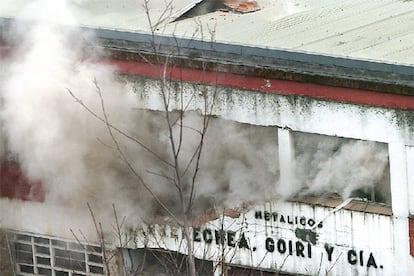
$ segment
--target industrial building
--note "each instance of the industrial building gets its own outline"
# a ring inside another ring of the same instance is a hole
[[[414,1],[334,1],[306,0],[276,1],[144,1],[39,1],[36,6],[28,1],[0,4],[0,229],[0,275],[185,275],[187,247],[184,230],[173,219],[178,203],[174,187],[161,186],[169,181],[168,140],[183,136],[182,155],[192,160],[184,171],[191,170],[195,154],[187,146],[204,147],[194,178],[194,207],[190,230],[198,275],[412,275],[414,268]],[[167,136],[162,120],[179,120],[177,136]],[[194,132],[204,134],[201,144],[194,137]],[[208,117],[208,128],[194,131],[199,123],[204,127]],[[91,91],[97,101],[92,101],[84,91]],[[172,214],[164,212],[162,202]]]

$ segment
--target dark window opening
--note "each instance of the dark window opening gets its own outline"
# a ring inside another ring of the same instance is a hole
[[[88,254],[88,259],[90,262],[99,263],[103,263],[102,257],[97,255],[92,254]]]
[[[89,271],[93,273],[97,273],[102,274],[104,273],[103,267],[100,267],[89,265]]]
[[[272,271],[260,270],[246,267],[228,266],[226,268],[226,276],[273,276],[277,275],[280,276],[284,276],[293,275],[291,274],[286,274],[279,271],[275,272],[276,271]]]
[[[47,247],[39,246],[35,246],[36,253],[40,254],[49,255],[50,255],[50,249]]]
[[[186,255],[177,252],[155,249],[126,249],[123,251],[126,270],[132,275],[136,275],[139,271],[141,275],[145,276],[162,275],[174,275],[181,276],[187,275],[187,268]],[[213,276],[213,263],[210,261],[195,259],[197,275]]]
[[[51,276],[52,275],[52,271],[51,269],[43,268],[38,268],[38,271],[39,275]]]
[[[50,266],[50,258],[38,257],[36,258],[37,264],[47,265]]]
[[[29,273],[34,273],[34,269],[33,266],[21,265],[19,265],[19,270],[20,272]]]

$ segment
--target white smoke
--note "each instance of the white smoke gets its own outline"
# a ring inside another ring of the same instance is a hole
[[[24,39],[14,51],[1,92],[3,102],[1,116],[4,129],[2,137],[7,137],[7,147],[20,164],[25,174],[33,181],[41,182],[46,192],[46,204],[53,206],[62,205],[71,210],[86,211],[86,202],[91,203],[99,216],[112,211],[112,202],[122,214],[133,215],[132,220],[138,221],[140,217],[158,212],[159,207],[121,160],[113,142],[104,124],[90,114],[68,94],[68,89],[81,99],[84,104],[102,117],[101,102],[93,80],[96,80],[103,95],[106,111],[112,124],[142,141],[165,160],[171,161],[168,135],[164,114],[135,109],[138,99],[129,87],[115,77],[113,68],[90,61],[84,56],[81,32],[65,26],[75,24],[63,1],[41,1],[32,4],[25,13],[30,14],[34,10],[56,10],[57,17],[45,19],[40,12],[36,21],[28,27],[16,26],[14,32]],[[206,206],[238,203],[259,198],[267,194],[266,185],[277,182],[277,164],[265,165],[266,160],[276,160],[277,144],[275,129],[262,130],[261,138],[254,138],[260,127],[248,127],[221,120],[213,120],[206,140],[205,150],[196,192],[201,196],[199,206]],[[173,209],[178,207],[175,187],[159,175],[168,175],[172,171],[150,153],[133,142],[118,135],[122,149],[146,183],[150,183],[154,193]],[[201,117],[194,113],[188,113],[184,119],[185,129],[181,161],[184,165],[190,160],[199,140],[196,129],[200,128]]]
[[[217,120],[213,122],[210,127],[205,147],[206,153],[201,172],[200,179],[200,193],[209,196],[214,195],[214,199],[218,205],[224,204],[227,206],[237,205],[247,201],[258,202],[270,199],[276,189],[279,178],[279,168],[277,154],[278,148],[277,133],[277,129],[273,127],[264,127],[248,125]]]
[[[90,108],[99,115],[103,114],[94,81],[95,78],[101,87],[110,121],[121,128],[133,125],[132,114],[133,95],[128,87],[114,78],[113,68],[88,61],[82,53],[82,35],[72,28],[68,28],[61,24],[74,23],[73,19],[68,12],[64,1],[35,1],[23,13],[37,13],[38,20],[30,25],[18,26],[13,30],[25,39],[14,50],[12,61],[8,66],[1,93],[2,103],[2,139],[7,138],[7,148],[18,160],[25,174],[33,181],[40,181],[46,191],[46,203],[63,205],[68,207],[86,210],[86,202],[93,203],[97,209],[112,202],[117,203],[117,207],[123,211],[133,198],[124,195],[129,192],[119,187],[119,180],[128,174],[121,170],[117,172],[116,167],[123,168],[120,161],[114,154],[110,138],[104,125],[88,114],[70,95],[66,89],[71,89]],[[100,201],[106,197],[109,201]]]
[[[99,116],[103,116],[101,102],[94,81],[95,79],[101,91],[109,121],[118,128],[143,142],[161,157],[162,161],[129,139],[114,133],[129,161],[157,195],[173,210],[179,207],[176,188],[167,180],[172,171],[163,161],[172,161],[168,130],[163,113],[136,109],[138,99],[129,86],[115,76],[113,68],[88,60],[82,42],[85,36],[73,28],[66,27],[77,23],[68,11],[65,1],[35,1],[22,13],[36,17],[36,23],[15,27],[14,35],[23,39],[15,48],[10,62],[0,71],[0,160],[10,153],[17,159],[26,175],[33,181],[41,181],[46,192],[46,206],[50,206],[47,217],[60,217],[53,211],[67,209],[70,215],[80,214],[79,226],[85,224],[86,203],[91,203],[99,218],[111,224],[114,219],[111,215],[113,202],[120,213],[129,217],[129,226],[138,223],[141,217],[151,217],[161,209],[121,159],[105,125],[90,114],[69,94],[68,89],[81,99],[84,104]],[[230,206],[248,201],[263,201],[274,195],[279,179],[277,155],[277,128],[245,125],[216,118],[211,120],[207,133],[196,186],[197,208],[202,210],[213,205]],[[387,156],[376,144],[359,142],[346,143],[325,141],[314,143],[308,138],[298,140],[298,188],[294,191],[303,194],[319,194],[325,191],[335,191],[345,197],[350,196],[353,190],[372,186],[381,181],[383,169],[387,164]],[[188,163],[199,143],[199,134],[202,118],[194,112],[187,112],[184,118],[184,139],[180,157],[181,168]],[[66,221],[55,221],[59,229],[72,227]],[[25,224],[36,228],[33,222]],[[190,173],[184,177],[191,179]]]
[[[379,194],[379,200],[390,204],[389,179],[388,170],[388,154],[386,145],[380,143],[339,138],[319,135],[303,134],[297,133],[295,138],[297,151],[296,172],[299,184],[296,191],[303,195],[309,194],[313,195],[338,194],[344,198],[348,198],[352,196],[356,196],[355,192],[359,190],[364,193],[369,195],[373,189]]]

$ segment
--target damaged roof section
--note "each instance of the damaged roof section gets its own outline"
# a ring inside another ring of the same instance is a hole
[[[224,0],[224,5],[232,11],[242,13],[247,13],[256,11],[260,9],[256,1],[250,0]]]
[[[191,18],[210,13],[217,11],[231,12],[238,13],[248,13],[260,10],[260,8],[257,2],[253,0],[198,0],[191,6],[179,16],[178,15],[176,21]]]

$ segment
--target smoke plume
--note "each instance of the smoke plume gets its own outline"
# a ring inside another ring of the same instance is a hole
[[[300,133],[296,133],[295,137],[297,158],[296,165],[296,174],[299,184],[297,188],[298,193],[302,195],[323,195],[335,193],[345,199],[350,197],[367,196],[372,199],[377,194],[376,200],[381,202],[390,203],[390,196],[388,158],[388,154],[386,145],[380,143],[347,139]]]
[[[12,58],[1,68],[6,68],[3,73],[1,89],[2,108],[1,139],[3,147],[2,154],[6,154],[4,148],[7,144],[7,154],[17,161],[28,178],[34,182],[39,181],[43,184],[46,194],[46,204],[53,206],[62,205],[77,210],[86,210],[86,202],[91,203],[95,209],[99,210],[108,204],[104,199],[118,204],[117,208],[126,213],[128,205],[134,198],[128,197],[128,189],[120,189],[119,184],[128,175],[111,148],[110,138],[104,125],[88,114],[81,107],[68,93],[69,88],[90,108],[98,114],[102,114],[94,79],[103,87],[102,91],[106,104],[106,108],[112,122],[122,128],[133,125],[131,90],[124,84],[114,78],[113,68],[96,64],[85,59],[83,52],[82,35],[75,29],[66,27],[75,21],[68,12],[64,1],[37,1],[28,6],[27,10],[22,11],[23,15],[31,12],[39,17],[36,21],[29,25],[16,25],[13,30],[14,38],[20,36],[23,40],[16,44]]]
[[[164,113],[139,109],[139,98],[128,84],[117,76],[112,67],[93,62],[85,54],[83,41],[92,38],[69,26],[76,25],[76,21],[68,11],[64,1],[34,1],[23,14],[36,14],[36,21],[24,27],[16,25],[12,32],[14,37],[8,38],[15,44],[11,58],[1,60],[0,83],[0,159],[12,159],[17,161],[26,175],[33,181],[41,181],[46,193],[45,205],[49,209],[40,216],[54,220],[55,228],[62,229],[84,225],[88,218],[86,203],[90,203],[99,219],[111,224],[114,220],[111,215],[113,203],[120,214],[127,216],[131,227],[143,219],[150,218],[162,211],[154,199],[142,185],[142,181],[149,183],[154,194],[172,210],[179,210],[177,191],[167,178],[172,172],[167,163],[172,161],[169,135]],[[200,161],[200,172],[196,181],[196,209],[201,211],[213,206],[231,206],[250,201],[264,201],[273,195],[279,181],[277,128],[248,125],[212,118],[204,142],[204,152]],[[324,191],[334,191],[345,197],[351,196],[353,190],[370,187],[382,181],[384,169],[388,161],[383,149],[374,143],[329,141],[297,136],[297,194],[320,194]],[[183,168],[192,158],[199,143],[199,133],[203,118],[195,112],[187,112],[184,117],[183,140],[180,159]],[[97,92],[101,92],[106,114],[110,123],[151,148],[151,152],[115,131],[112,138],[105,124],[98,120],[71,96],[70,91],[97,116],[104,117],[101,98]],[[137,178],[122,159],[127,159],[142,179]],[[64,208],[70,219],[59,221]],[[33,220],[25,226],[39,231]],[[119,154],[114,139],[118,142],[124,157]],[[186,174],[185,178],[190,182],[192,174]],[[2,201],[14,207],[18,203]],[[179,134],[179,126],[175,125],[175,134]],[[36,215],[38,222],[48,223]],[[179,115],[171,113],[172,117]]]
[[[136,109],[138,99],[131,88],[115,76],[113,68],[86,59],[82,43],[84,35],[67,25],[74,25],[75,21],[68,12],[63,1],[39,1],[22,13],[29,13],[34,6],[39,11],[53,8],[58,16],[47,19],[40,13],[29,29],[16,24],[13,30],[14,37],[21,37],[22,41],[16,45],[11,59],[1,68],[7,68],[3,74],[1,90],[2,107],[1,112],[1,132],[2,158],[5,159],[7,145],[7,158],[11,158],[19,163],[25,175],[33,182],[41,182],[46,192],[46,206],[62,206],[85,213],[86,203],[90,203],[101,218],[111,212],[113,202],[119,212],[137,221],[141,218],[150,217],[159,211],[159,207],[121,159],[105,125],[90,114],[67,92],[72,92],[96,115],[103,117],[101,102],[97,90],[101,91],[105,107],[110,123],[141,141],[165,161],[171,161],[167,127],[164,113]],[[212,121],[205,143],[206,154],[201,161],[201,170],[196,191],[199,196],[198,205],[201,210],[223,202],[228,205],[260,198],[269,193],[268,183],[277,182],[277,164],[266,160],[276,160],[277,144],[275,129],[246,126],[217,119]],[[162,176],[171,173],[167,165],[133,141],[115,133],[125,155],[146,183],[151,183],[151,190],[174,211],[178,207],[176,189]],[[183,165],[190,160],[199,142],[198,131],[202,118],[194,112],[186,114],[183,122],[186,126],[181,157]],[[258,138],[254,138],[258,133],[263,134]]]

